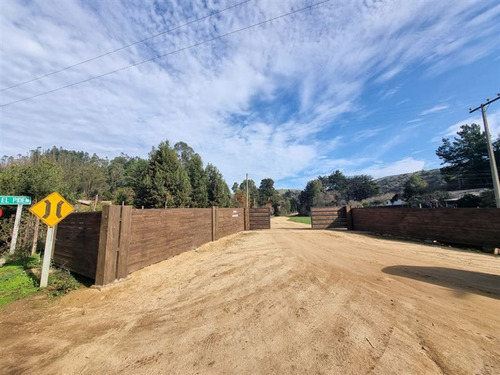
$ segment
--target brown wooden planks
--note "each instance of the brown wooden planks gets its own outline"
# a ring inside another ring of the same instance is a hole
[[[99,240],[99,234],[101,219],[101,212],[91,212],[89,213],[72,213],[58,224],[54,254],[54,263],[71,271],[91,278],[95,278]]]
[[[244,208],[217,208],[216,234],[216,240],[221,238],[244,230]]]
[[[181,253],[198,247],[203,244],[223,237],[244,230],[244,210],[240,208],[213,208],[203,209],[171,209],[133,210],[132,218],[129,253],[129,273]]]
[[[250,230],[263,229],[271,229],[270,216],[270,208],[249,208],[249,226]]]
[[[311,225],[313,229],[345,228],[347,228],[348,224],[347,216],[345,207],[311,207]]]
[[[245,220],[245,212],[242,208],[162,209],[132,210],[131,207],[111,206],[104,209],[103,212],[72,214],[59,225],[56,242],[55,261],[73,271],[95,279],[97,285],[104,285],[116,279],[123,278],[127,274],[181,253],[198,247],[207,242],[244,230]]]
[[[394,235],[420,239],[428,239],[457,244],[481,246],[500,246],[500,209],[495,208],[481,209],[468,208],[456,209],[439,208],[435,209],[388,208],[360,208],[352,209],[353,229]]]

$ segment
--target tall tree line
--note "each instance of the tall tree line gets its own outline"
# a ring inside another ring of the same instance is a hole
[[[168,141],[163,141],[157,147],[153,147],[147,159],[133,157],[123,154],[110,160],[83,152],[54,147],[47,150],[31,150],[28,156],[3,157],[0,164],[0,192],[5,195],[30,195],[35,201],[54,190],[61,192],[68,199],[73,202],[79,199],[94,199],[96,195],[103,200],[108,200],[118,204],[132,204],[136,207],[152,208],[169,207],[208,207],[214,205],[226,207],[232,203],[230,191],[220,171],[214,165],[208,164],[205,168],[199,154],[184,142],[178,142],[172,147]]]
[[[167,140],[152,148],[147,159],[133,157],[123,154],[110,160],[83,152],[54,147],[47,150],[38,149],[30,151],[26,156],[4,156],[0,161],[0,195],[28,195],[35,202],[54,191],[59,191],[70,203],[75,203],[79,200],[92,200],[97,198],[119,204],[133,205],[137,208],[208,207],[213,206],[228,207],[234,204],[229,188],[217,167],[211,164],[205,166],[200,155],[184,142],[178,142],[172,147]],[[25,248],[30,247],[32,253],[37,250],[39,222],[24,209],[21,233],[19,244]],[[3,216],[0,220],[0,253],[8,249],[15,210],[15,206],[2,206]]]

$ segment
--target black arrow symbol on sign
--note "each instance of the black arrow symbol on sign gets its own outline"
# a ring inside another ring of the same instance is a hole
[[[64,200],[63,202],[62,200],[58,202],[56,209],[56,215],[58,218],[62,218],[62,216],[61,211],[63,203],[64,205]]]
[[[51,208],[51,202],[48,200],[46,200],[44,201],[46,205],[45,210],[45,214],[43,216],[44,219],[46,219],[50,216]]]

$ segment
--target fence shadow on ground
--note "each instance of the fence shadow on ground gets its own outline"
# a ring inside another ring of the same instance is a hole
[[[456,290],[459,295],[466,293],[471,293],[495,299],[500,299],[500,275],[491,274],[472,271],[440,267],[432,267],[414,266],[398,265],[396,266],[390,266],[382,269],[382,272],[392,275],[404,277],[437,285]]]

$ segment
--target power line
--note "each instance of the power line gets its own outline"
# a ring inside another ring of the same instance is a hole
[[[226,11],[237,7],[249,2],[251,0],[246,0],[218,11],[213,12],[207,15],[177,26],[171,29],[166,30],[157,34],[152,35],[146,38],[118,48],[104,53],[102,54],[63,68],[31,79],[5,88],[0,89],[0,93],[1,92],[33,82],[47,77],[70,69],[101,58],[122,50],[126,49],[130,47],[144,42],[165,34],[170,33],[181,28],[203,20],[222,13]]]
[[[63,86],[28,97],[0,105],[1,108],[21,102],[29,100],[55,92],[87,82],[118,72],[150,62],[173,54],[195,48],[240,32],[254,28],[291,15],[317,7],[331,1],[332,0],[324,0],[305,7],[279,15],[257,23],[238,29],[229,32],[194,44],[171,51],[161,55],[117,69],[112,71],[70,84]]]

